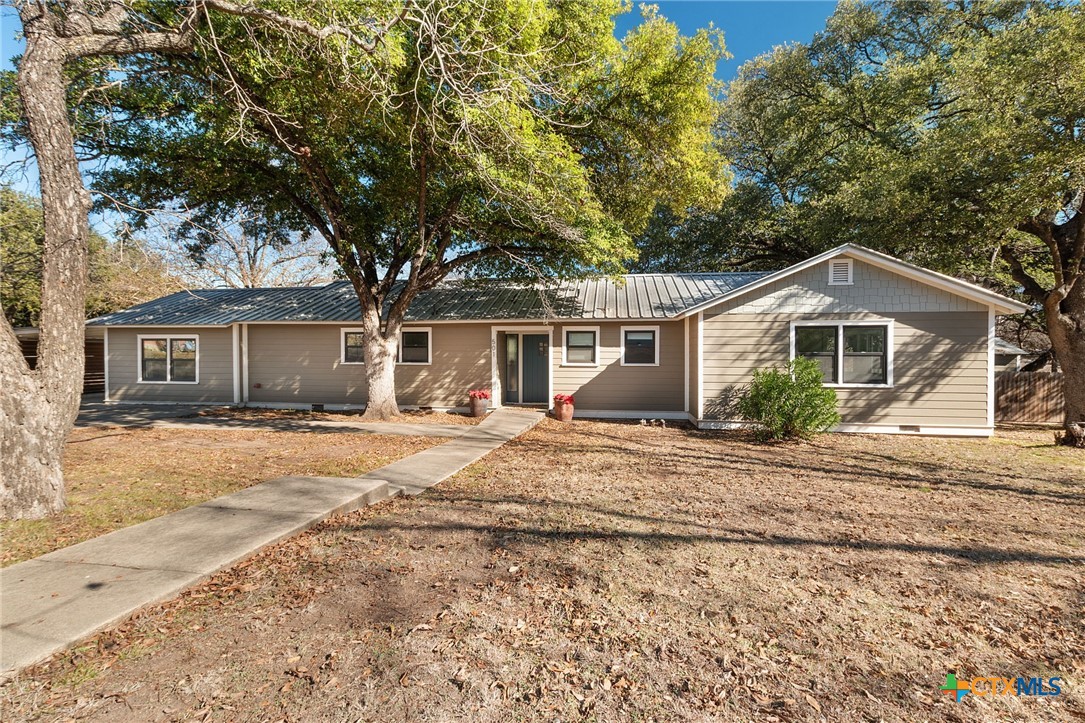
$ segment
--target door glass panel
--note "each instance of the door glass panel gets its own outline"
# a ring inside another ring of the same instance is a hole
[[[506,334],[506,341],[505,399],[505,403],[519,403],[519,335],[513,334]]]

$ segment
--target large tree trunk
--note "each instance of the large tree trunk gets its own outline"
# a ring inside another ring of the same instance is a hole
[[[84,316],[89,199],[79,172],[67,110],[64,74],[65,52],[58,37],[24,18],[27,42],[17,78],[20,97],[40,175],[45,237],[43,256],[40,329],[37,367],[31,371],[19,353],[17,340],[6,318],[0,329],[0,362],[4,371],[0,391],[0,431],[2,438],[0,513],[6,518],[40,517],[64,508],[62,463],[64,443],[78,413],[84,368]]]
[[[395,387],[395,369],[400,325],[389,322],[389,328],[382,331],[380,315],[371,306],[367,305],[368,310],[363,317],[364,356],[368,390],[367,406],[362,419],[377,421],[391,419],[400,416]]]
[[[1065,405],[1064,432],[1060,442],[1072,446],[1085,447],[1085,278],[1080,278],[1066,298],[1060,304],[1053,296],[1045,306],[1048,331],[1054,353],[1062,368]]]

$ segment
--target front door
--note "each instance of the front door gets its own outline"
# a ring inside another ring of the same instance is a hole
[[[523,334],[521,352],[523,363],[522,396],[521,403],[546,403],[548,392],[548,376],[550,356],[547,334]]]

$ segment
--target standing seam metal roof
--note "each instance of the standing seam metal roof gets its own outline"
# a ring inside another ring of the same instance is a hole
[[[495,280],[446,280],[436,287],[419,294],[408,310],[407,321],[454,321],[575,319],[587,320],[666,319],[763,278],[768,273],[756,272],[728,273],[646,274],[625,276],[619,279],[593,278],[557,282],[550,286],[524,284]],[[340,281],[317,287],[185,290],[89,321],[90,326],[192,326],[225,325],[240,322],[361,322],[360,305],[350,282]]]

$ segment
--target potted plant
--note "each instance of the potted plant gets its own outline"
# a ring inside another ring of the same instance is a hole
[[[469,390],[470,406],[470,416],[475,417],[481,417],[485,416],[488,406],[488,402],[491,398],[491,394],[489,390],[481,389]]]
[[[554,417],[560,421],[567,422],[572,421],[574,410],[574,399],[572,395],[560,394],[554,395]]]

